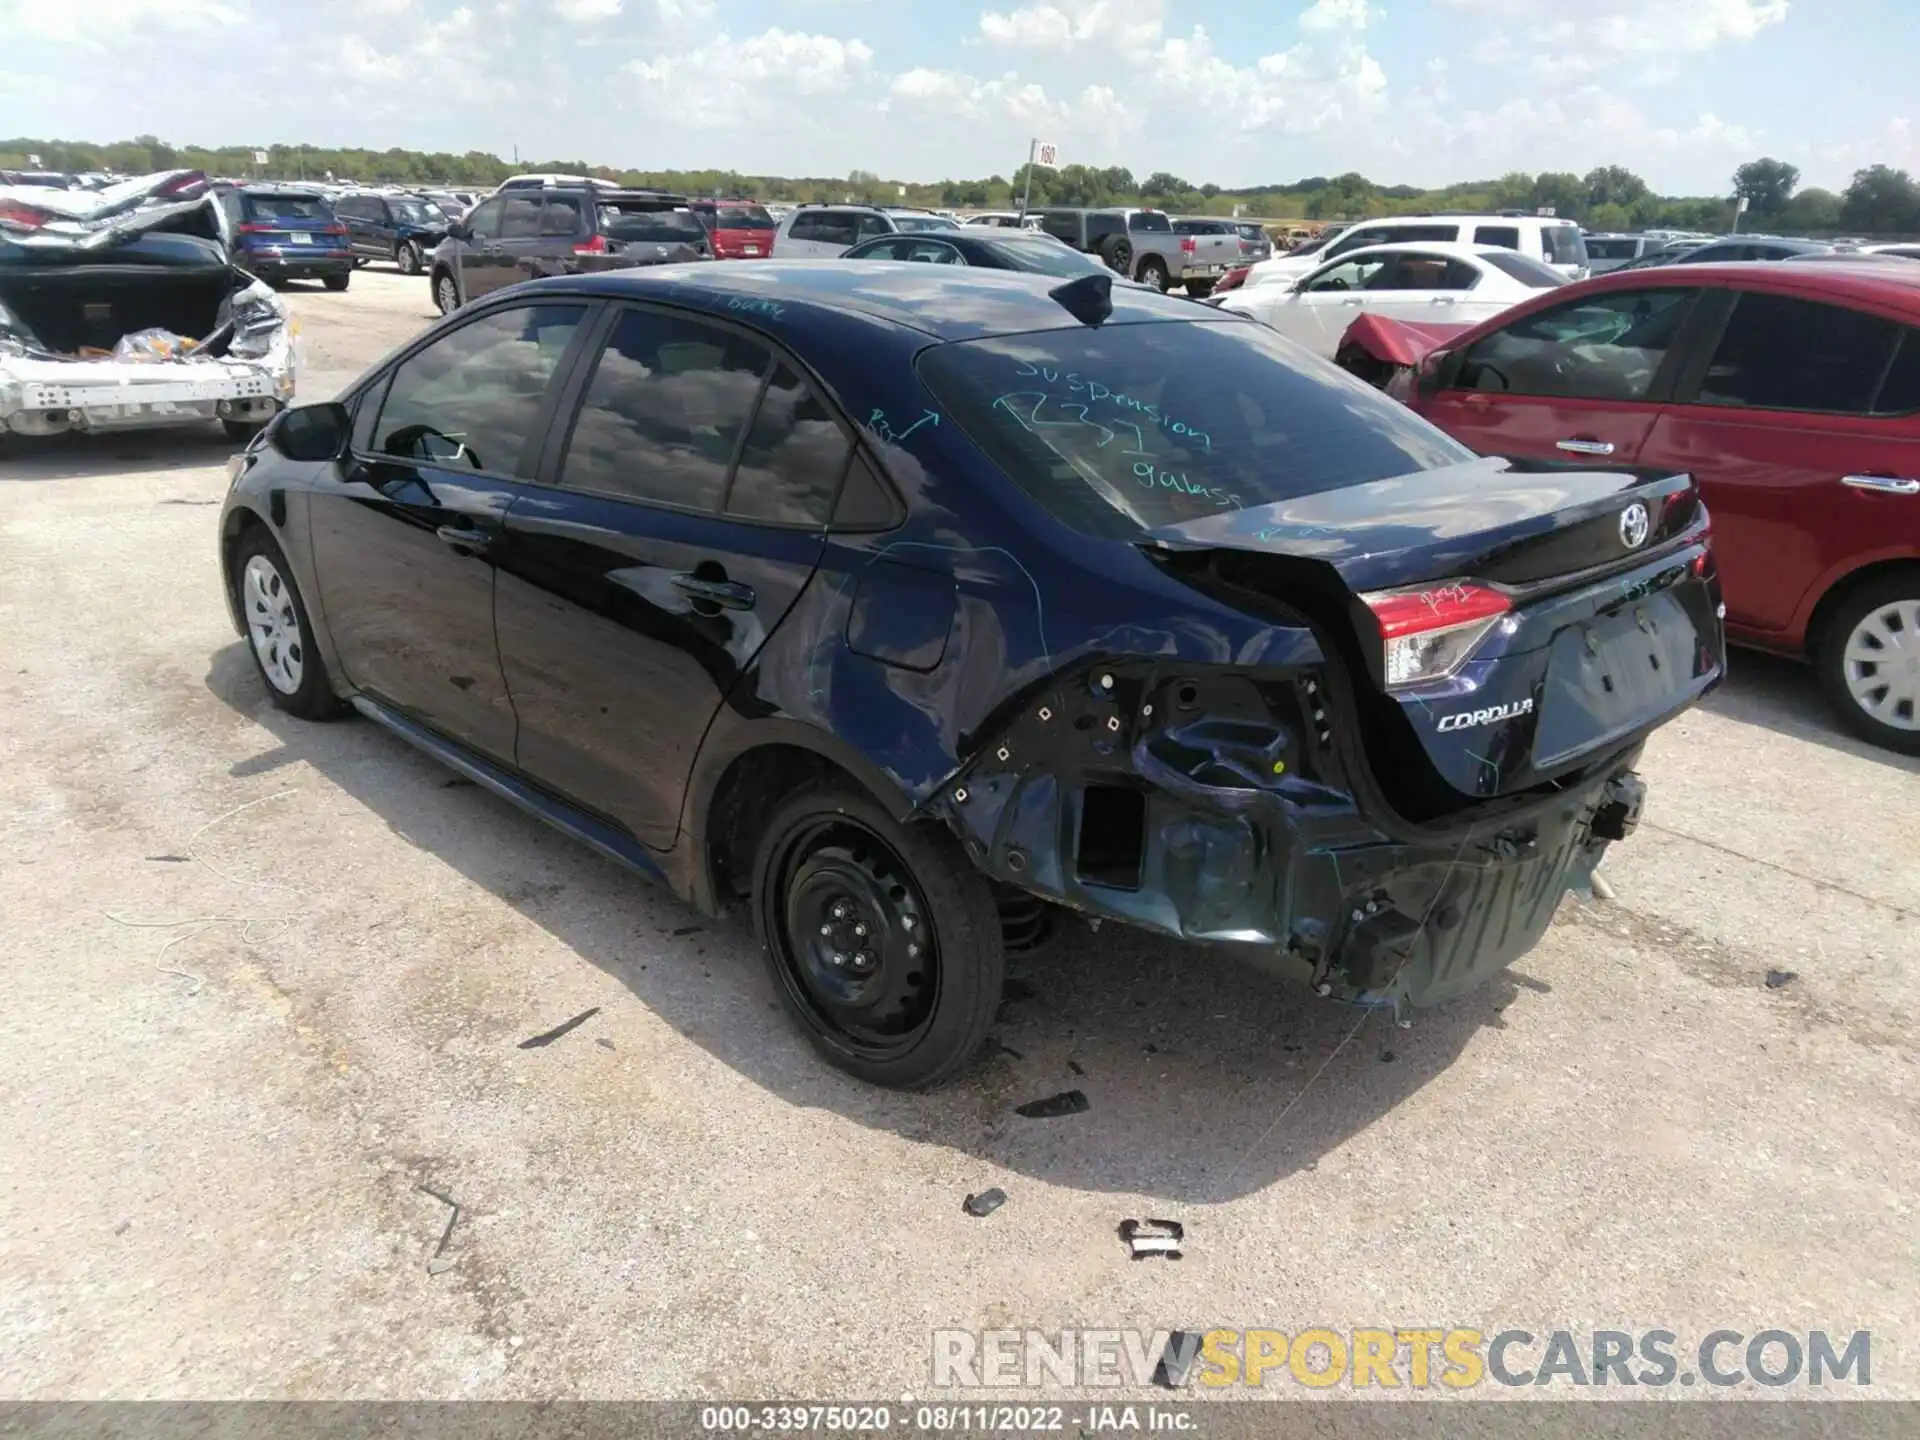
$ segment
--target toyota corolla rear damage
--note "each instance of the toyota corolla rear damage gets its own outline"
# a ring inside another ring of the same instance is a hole
[[[224,420],[236,430],[263,423],[287,403],[294,390],[294,326],[275,292],[233,263],[226,222],[204,174],[182,171],[144,177],[96,191],[52,191],[28,187],[0,187],[0,430],[39,435]]]

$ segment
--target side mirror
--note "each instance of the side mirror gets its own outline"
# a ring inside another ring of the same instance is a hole
[[[1429,353],[1420,360],[1416,369],[1416,388],[1420,394],[1433,394],[1451,385],[1457,377],[1464,357],[1462,352],[1439,349]]]
[[[472,238],[470,229],[463,220],[455,220],[448,225],[447,233],[450,237],[464,241]]]
[[[270,432],[270,442],[275,450],[290,460],[305,462],[324,462],[338,459],[346,454],[350,444],[352,421],[345,407],[337,403],[329,402],[292,408],[283,413]]]

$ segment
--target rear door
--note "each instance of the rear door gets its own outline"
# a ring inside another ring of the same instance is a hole
[[[1710,352],[1684,376],[1643,451],[1643,463],[1695,473],[1714,521],[1715,545],[1730,623],[1752,632],[1791,632],[1837,575],[1874,560],[1920,556],[1920,330],[1870,312],[1804,298],[1749,290],[1714,292],[1713,301],[1726,322]]]
[[[1671,391],[1681,354],[1677,344],[1699,292],[1689,288],[1665,287],[1605,292],[1536,311],[1482,337],[1454,361],[1449,385],[1421,398],[1418,408],[1430,419],[1479,453],[1579,463],[1636,464],[1664,397]]]
[[[674,842],[688,773],[708,722],[810,578],[823,547],[826,521],[850,451],[850,438],[803,382],[756,335],[716,321],[636,307],[614,310],[602,327],[605,346],[570,386],[571,423],[557,427],[541,467],[548,484],[509,513],[496,602],[503,669],[519,720],[518,762],[523,771],[659,849]]]

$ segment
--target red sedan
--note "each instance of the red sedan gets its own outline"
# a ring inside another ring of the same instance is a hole
[[[1548,292],[1485,323],[1453,333],[1356,325],[1342,359],[1365,370],[1364,351],[1382,361],[1419,361],[1404,398],[1424,416],[1481,453],[1692,472],[1711,510],[1730,640],[1811,660],[1830,699],[1854,731],[1893,750],[1920,754],[1920,265],[1863,259],[1854,263],[1701,265],[1616,273]]]

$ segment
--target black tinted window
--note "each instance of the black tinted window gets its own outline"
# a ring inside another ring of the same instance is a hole
[[[547,237],[572,237],[581,230],[580,200],[576,197],[566,196],[554,196],[548,199],[540,219],[540,234]]]
[[[248,195],[245,200],[245,209],[249,219],[262,222],[281,220],[312,221],[325,221],[332,218],[332,213],[326,201],[317,197],[286,195]]]
[[[1631,401],[1645,398],[1688,309],[1694,291],[1665,289],[1652,291],[1607,293],[1540,312],[1484,338],[1468,351],[1457,382],[1464,388],[1544,396]]]
[[[472,210],[465,223],[470,234],[475,238],[498,237],[503,200],[493,199],[479,204]]]
[[[807,238],[823,243],[850,246],[862,238],[859,215],[853,212],[841,211],[826,211],[817,216],[814,233]],[[882,225],[874,228],[873,235],[890,233],[886,226]]]
[[[1010,477],[1067,524],[1093,534],[1118,535],[1464,461],[1471,453],[1397,403],[1293,347],[1264,325],[1219,320],[1082,328],[937,346],[923,353],[920,374],[941,405]]]
[[[1520,230],[1513,226],[1482,226],[1476,227],[1473,236],[1473,243],[1490,246],[1495,246],[1514,251],[1520,250]]]
[[[1078,243],[1080,232],[1078,217],[1070,213],[1057,213],[1047,212],[1040,215],[1040,226],[1047,233],[1072,243]]]
[[[527,474],[532,460],[526,454],[546,391],[584,313],[579,305],[541,305],[492,312],[447,334],[396,367],[375,430],[374,449],[382,453],[456,469],[511,475]]]
[[[1898,353],[1882,384],[1873,410],[1880,414],[1910,414],[1920,410],[1920,330],[1904,329]]]
[[[768,213],[759,205],[747,206],[724,206],[717,208],[713,215],[713,222],[716,228],[734,230],[773,230],[774,223]]]
[[[832,524],[835,530],[876,530],[889,528],[901,519],[900,507],[882,481],[878,478],[864,454],[856,451],[849,465],[834,512]]]
[[[795,216],[789,231],[790,238],[796,240],[813,240],[818,238],[819,216],[813,213],[803,213]]]
[[[1901,335],[1901,326],[1877,316],[1813,301],[1750,292],[1741,294],[1700,388],[1701,403],[1822,412],[1867,413]]]
[[[858,216],[856,238],[862,239],[894,233],[895,229],[909,229],[914,228],[909,218],[897,227],[885,216],[869,213]]]
[[[724,508],[727,513],[745,518],[785,524],[825,524],[850,449],[848,439],[810,388],[784,364],[775,371],[756,411]]]
[[[695,321],[640,311],[624,313],[598,361],[569,441],[559,483],[572,488],[693,509],[712,509],[719,506],[738,439],[752,409],[769,356],[764,347],[733,333]]]
[[[529,196],[521,194],[506,198],[503,205],[499,238],[508,239],[536,238],[540,232],[541,201],[538,195]]]
[[[1140,233],[1172,233],[1172,223],[1166,215],[1158,212],[1134,212],[1128,216],[1127,227],[1130,231]]]
[[[632,243],[656,243],[704,246],[708,239],[707,231],[695,214],[686,210],[624,209],[602,206],[599,212],[599,229],[611,238]]]
[[[1586,248],[1590,259],[1599,260],[1633,259],[1637,253],[1637,242],[1632,239],[1587,239]]]

